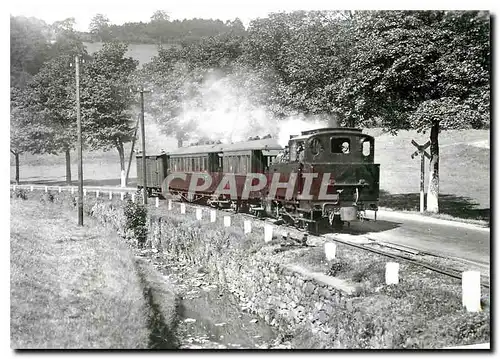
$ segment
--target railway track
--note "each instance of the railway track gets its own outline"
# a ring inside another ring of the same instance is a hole
[[[452,261],[456,261],[475,266],[483,269],[483,271],[489,270],[489,265],[461,258],[445,256],[431,251],[417,249],[404,245],[384,242],[362,235],[353,236],[366,242],[362,244],[340,238],[338,233],[318,234],[307,233],[303,230],[297,228],[286,224],[276,224],[274,219],[257,217],[246,213],[236,213],[232,210],[228,209],[215,209],[218,211],[228,214],[250,218],[253,220],[270,224],[287,232],[287,238],[295,240],[297,242],[303,241],[298,238],[294,238],[290,233],[300,233],[307,236],[307,242],[309,246],[318,246],[319,243],[323,244],[326,241],[334,241],[338,243],[374,253],[379,255],[413,264],[446,276],[461,280],[463,272],[450,266],[442,265],[438,266],[418,258],[425,255]],[[34,185],[25,184],[27,185],[17,185],[14,187],[32,190],[52,190],[69,191],[72,187],[76,190],[76,186],[56,186]],[[134,188],[114,188],[94,186],[86,186],[87,191],[96,191],[122,193],[134,193],[138,190]],[[213,209],[213,208],[201,205],[183,202],[187,206],[194,208]],[[481,283],[482,286],[489,289],[489,274]],[[374,245],[390,249],[388,250],[383,250],[371,247]],[[486,277],[483,272],[482,278]],[[339,233],[345,235],[349,233]],[[168,198],[171,199],[175,201],[175,198]],[[15,186],[11,185],[11,189]],[[103,199],[107,198],[103,195]]]

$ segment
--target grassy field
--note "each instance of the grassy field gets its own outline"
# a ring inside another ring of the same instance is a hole
[[[95,349],[120,348],[124,349],[147,348],[149,337],[147,308],[140,279],[136,273],[134,259],[131,253],[112,231],[94,226],[89,218],[84,229],[79,229],[75,223],[75,213],[54,204],[33,201],[11,200],[11,237],[10,241],[11,255],[11,348],[16,349]]]
[[[441,212],[450,216],[484,220],[489,220],[490,198],[490,163],[489,130],[455,131],[445,131],[440,134],[440,202]],[[401,210],[418,210],[419,202],[420,158],[411,160],[410,156],[415,149],[411,142],[412,138],[421,145],[428,140],[428,134],[419,134],[414,131],[402,131],[396,136],[385,134],[379,129],[369,129],[364,131],[376,137],[375,162],[381,165],[381,206]],[[64,156],[37,156],[26,154],[21,157],[21,182],[61,183],[65,177]],[[108,152],[88,152],[84,154],[84,176],[90,185],[99,180],[106,180],[103,184],[119,185],[119,173],[118,156],[115,149]],[[146,131],[148,136],[147,153],[156,153],[163,149],[167,151],[176,148],[176,141],[161,134],[155,124],[149,123]],[[76,156],[73,153],[73,179],[77,179]],[[131,167],[130,176],[134,180],[136,176],[136,165],[134,160]],[[14,167],[11,158],[11,180],[14,180]],[[426,190],[428,178],[428,160],[426,160]],[[126,146],[127,158],[131,147]]]
[[[139,61],[139,67],[146,63],[150,62],[152,58],[158,54],[158,49],[157,45],[151,44],[130,44],[126,53],[126,57],[131,57]],[[98,51],[102,48],[103,44],[99,42],[93,43],[84,43],[88,52],[91,54]]]

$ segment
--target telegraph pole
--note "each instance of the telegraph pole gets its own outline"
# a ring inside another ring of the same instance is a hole
[[[78,165],[78,182],[79,180],[78,189],[78,226],[83,226],[83,161],[82,154],[83,156],[82,145],[82,130],[81,126],[80,103],[80,98],[79,85],[80,81],[79,62],[79,57],[77,54],[75,57],[75,64],[76,86],[76,99],[77,121],[77,137]]]
[[[143,202],[145,206],[147,203],[147,191],[146,168],[146,158],[145,139],[145,135],[144,112],[144,91],[141,87],[140,93],[141,111],[140,123],[141,121],[141,134],[142,150],[143,184]]]
[[[146,156],[145,135],[144,112],[144,93],[148,93],[152,91],[146,91],[142,87],[135,91],[140,93],[140,104],[141,108],[140,121],[141,132],[142,152],[142,168],[143,190],[143,204],[146,205],[147,203],[147,189],[146,166]]]

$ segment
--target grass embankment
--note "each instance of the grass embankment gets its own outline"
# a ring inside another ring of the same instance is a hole
[[[11,347],[15,349],[148,349],[151,345],[151,332],[149,327],[150,309],[141,279],[138,275],[133,255],[112,230],[97,226],[93,219],[85,218],[85,228],[76,227],[76,213],[56,204],[48,203],[43,204],[35,200],[27,201],[12,199],[11,207]]]

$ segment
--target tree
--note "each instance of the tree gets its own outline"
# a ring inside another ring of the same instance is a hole
[[[133,126],[135,122],[132,118],[132,107],[134,94],[130,92],[133,80],[133,75],[138,65],[138,61],[125,56],[127,45],[116,43],[105,43],[102,49],[95,53],[92,61],[86,65],[84,70],[85,76],[82,86],[82,94],[81,101],[83,120],[83,129],[87,142],[91,148],[108,150],[116,147],[119,156],[121,173],[121,185],[126,187],[125,178],[125,161],[124,144],[133,139]]]
[[[377,118],[382,126],[394,133],[401,129],[415,129],[420,132],[430,131],[431,153],[429,186],[427,200],[427,211],[438,212],[439,176],[439,148],[438,135],[441,130],[452,129],[462,129],[481,126],[489,122],[489,71],[490,65],[489,18],[487,13],[472,11],[378,11],[357,13],[355,20],[355,54],[348,73],[338,91],[339,102],[350,105],[350,112],[365,122],[370,118]]]
[[[150,20],[152,23],[157,22],[166,22],[170,20],[170,17],[166,11],[162,10],[156,10],[151,17]]]
[[[112,39],[111,23],[108,17],[102,14],[96,14],[92,19],[89,26],[89,30],[91,34],[93,39],[99,41],[111,41]]]
[[[44,62],[48,59],[48,55],[50,34],[49,26],[44,22],[35,18],[15,17],[10,17],[10,62],[11,86],[19,88],[24,87],[31,77],[37,73]]]

